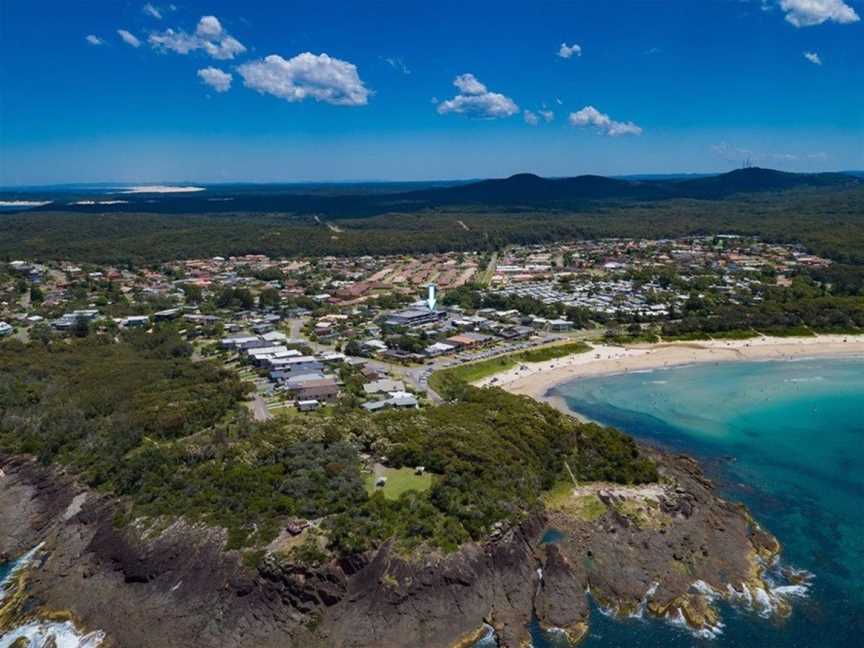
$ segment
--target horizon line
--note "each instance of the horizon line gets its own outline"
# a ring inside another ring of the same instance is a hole
[[[255,185],[262,186],[285,185],[354,185],[377,184],[446,183],[467,183],[498,179],[505,179],[520,175],[533,175],[546,179],[562,179],[586,176],[593,176],[617,179],[640,177],[686,176],[708,176],[719,175],[749,168],[758,168],[786,173],[809,175],[824,173],[864,174],[864,169],[825,169],[814,171],[788,171],[767,167],[753,166],[749,167],[738,167],[723,171],[697,171],[635,172],[615,174],[581,173],[573,175],[542,175],[529,171],[516,172],[506,176],[476,176],[460,178],[397,179],[343,179],[321,180],[193,180],[189,179],[173,180],[162,179],[152,180],[135,180],[73,181],[38,184],[0,184],[0,191],[9,190],[63,188],[83,187],[106,188],[111,184],[122,187],[160,185],[176,186],[193,184],[213,186],[238,185]]]

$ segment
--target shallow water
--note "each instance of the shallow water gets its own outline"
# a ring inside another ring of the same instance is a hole
[[[52,641],[55,648],[98,648],[104,640],[104,634],[100,631],[94,631],[86,634],[82,633],[69,621],[61,622],[34,620],[24,625],[13,629],[0,635],[0,648],[9,648],[17,641],[23,638],[28,648],[41,648]],[[5,589],[9,580],[17,571],[30,565],[42,545],[35,548],[14,561],[0,564],[0,605],[5,597]]]
[[[816,574],[807,599],[794,599],[792,617],[784,621],[768,620],[728,606],[721,607],[725,628],[717,640],[697,639],[684,630],[655,620],[615,621],[593,612],[586,648],[709,646],[801,648],[844,648],[864,645],[864,412],[864,357],[701,365],[580,380],[559,386],[555,391],[575,411],[657,445],[696,456],[725,497],[745,502],[760,522],[784,543],[783,562]],[[535,647],[553,645],[537,637]]]

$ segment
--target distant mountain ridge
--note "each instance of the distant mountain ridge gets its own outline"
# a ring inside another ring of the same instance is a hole
[[[432,201],[484,203],[523,201],[530,203],[580,200],[633,199],[650,200],[676,198],[717,199],[737,194],[783,190],[809,186],[824,187],[861,184],[861,179],[851,175],[839,173],[802,174],[753,167],[741,169],[718,175],[681,179],[630,179],[585,175],[568,178],[547,179],[531,174],[518,174],[505,179],[487,180],[460,186],[411,192],[407,195]]]
[[[68,211],[90,213],[120,212],[183,213],[283,213],[351,218],[371,216],[392,212],[410,212],[439,207],[482,205],[497,208],[573,208],[597,201],[650,201],[682,198],[715,200],[746,193],[774,192],[806,187],[839,187],[864,185],[864,179],[848,173],[796,173],[753,167],[710,176],[619,178],[591,175],[560,178],[545,178],[529,173],[521,173],[506,178],[457,183],[411,183],[385,185],[376,188],[358,187],[356,192],[345,186],[328,190],[323,186],[311,187],[306,194],[277,185],[202,185],[206,189],[191,193],[162,194],[106,192],[105,197],[115,200],[100,203],[91,193],[83,200],[73,194],[52,196],[53,202],[27,211]],[[7,192],[0,192],[0,202]]]

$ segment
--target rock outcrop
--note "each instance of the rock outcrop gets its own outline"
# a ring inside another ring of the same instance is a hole
[[[371,553],[311,568],[289,563],[284,557],[269,556],[252,568],[237,551],[226,551],[223,531],[181,521],[138,521],[120,528],[114,522],[118,504],[111,498],[82,489],[71,477],[23,457],[0,458],[0,557],[16,557],[42,541],[41,558],[30,572],[27,587],[31,612],[67,610],[83,628],[104,630],[108,644],[131,648],[150,646],[171,647],[290,646],[341,648],[378,647],[447,648],[471,643],[487,624],[494,627],[501,646],[523,646],[532,615],[545,627],[560,629],[576,642],[586,633],[589,621],[588,592],[603,606],[620,615],[648,613],[686,621],[695,628],[710,629],[719,621],[712,601],[719,597],[759,600],[771,595],[763,579],[764,566],[781,550],[778,542],[754,522],[745,509],[719,499],[695,462],[688,458],[656,455],[662,467],[662,484],[641,490],[582,484],[572,497],[591,498],[590,516],[565,500],[482,543],[470,543],[450,555],[431,551],[404,557],[390,543]],[[553,543],[543,544],[544,531],[552,526],[561,532]]]

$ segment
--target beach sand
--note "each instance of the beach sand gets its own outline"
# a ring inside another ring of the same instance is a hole
[[[512,393],[527,395],[547,402],[561,410],[570,413],[562,399],[548,392],[557,385],[575,379],[603,375],[610,375],[697,363],[782,359],[790,360],[809,357],[864,355],[864,336],[846,335],[821,335],[813,337],[762,337],[745,340],[721,340],[665,343],[624,346],[598,345],[588,352],[539,363],[523,363],[507,371],[499,373],[476,382],[477,386],[498,386]]]

